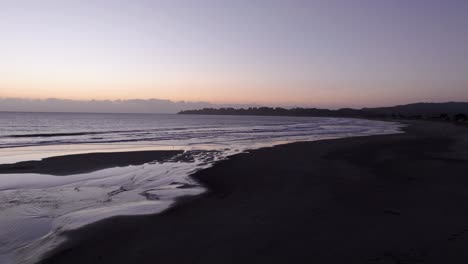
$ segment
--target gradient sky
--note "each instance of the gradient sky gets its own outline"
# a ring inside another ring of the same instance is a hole
[[[91,99],[157,98],[174,100],[205,101],[216,103],[255,103],[273,105],[294,105],[328,107],[392,105],[420,101],[468,101],[468,1],[445,0],[326,0],[308,1],[212,0],[208,1],[92,0],[40,0],[0,0],[0,97]]]

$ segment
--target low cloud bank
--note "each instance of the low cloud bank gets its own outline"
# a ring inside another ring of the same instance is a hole
[[[185,110],[205,108],[232,107],[248,107],[256,105],[221,105],[204,102],[189,102],[181,101],[177,102],[169,100],[153,99],[141,100],[143,99],[121,100],[91,100],[87,101],[77,100],[57,99],[53,98],[49,99],[33,99],[11,98],[0,98],[0,111],[23,112],[81,112],[104,113],[176,113]]]

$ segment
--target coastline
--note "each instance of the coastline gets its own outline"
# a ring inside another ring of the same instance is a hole
[[[76,174],[87,173],[109,168],[140,165],[151,162],[162,162],[173,157],[178,154],[183,154],[182,150],[157,150],[153,151],[143,151],[121,152],[106,152],[89,153],[68,155],[48,157],[38,161],[26,161],[9,164],[0,164],[0,174],[31,173],[46,174],[58,176],[64,176]]]
[[[199,196],[180,200],[177,205],[160,214],[148,216],[114,217],[68,233],[69,241],[48,256],[42,263],[152,263],[156,261],[175,263],[237,263],[241,262],[282,263],[289,261],[299,262],[340,263],[466,263],[468,256],[464,246],[468,240],[468,195],[464,187],[468,182],[465,175],[468,170],[467,128],[444,123],[412,121],[405,129],[405,134],[385,135],[294,143],[256,150],[236,155],[209,168],[196,173],[191,176],[206,187],[209,191]]]

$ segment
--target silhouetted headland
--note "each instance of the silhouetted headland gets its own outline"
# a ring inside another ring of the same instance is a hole
[[[197,110],[180,111],[179,114],[217,115],[246,115],[269,116],[300,116],[323,117],[353,117],[376,118],[420,119],[438,119],[458,121],[464,122],[468,121],[468,102],[448,102],[446,103],[418,103],[388,107],[354,109],[350,108],[344,108],[336,110],[313,108],[294,108],[288,109],[277,107],[276,108],[268,107],[234,108],[205,108]]]

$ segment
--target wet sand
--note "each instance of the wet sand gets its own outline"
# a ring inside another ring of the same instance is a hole
[[[193,177],[210,189],[206,194],[180,201],[178,205],[158,215],[146,216],[117,217],[99,222],[69,233],[70,240],[42,263],[287,263],[468,263],[468,132],[468,128],[444,123],[416,122],[412,122],[404,134],[352,138],[288,144],[237,155],[208,169],[197,172]]]
[[[43,159],[39,161],[27,161],[10,164],[0,164],[0,174],[17,173],[33,173],[46,174],[60,176],[92,172],[108,168],[135,165],[140,165],[151,162],[158,161],[162,162],[178,154],[184,153],[182,151],[135,151],[131,152],[96,153],[79,154],[51,157]]]

